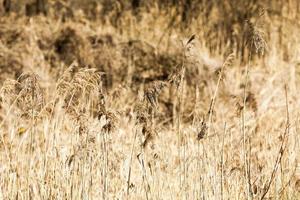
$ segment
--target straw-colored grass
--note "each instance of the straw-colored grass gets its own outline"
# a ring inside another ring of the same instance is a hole
[[[39,1],[43,8],[27,13],[25,4],[35,7],[35,0],[29,3],[22,1],[18,5],[6,0],[1,8],[0,29],[0,199],[212,199],[300,199],[300,162],[299,125],[300,103],[299,86],[300,48],[298,19],[299,1],[274,1],[259,3],[255,1],[223,1],[219,5],[212,1],[202,1],[154,2],[88,1]],[[262,11],[262,5],[267,7]]]

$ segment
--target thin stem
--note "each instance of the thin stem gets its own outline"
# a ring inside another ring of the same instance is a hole
[[[246,107],[247,93],[249,74],[249,67],[251,63],[251,52],[248,58],[248,63],[246,66],[245,79],[243,95],[243,103],[242,122],[242,126],[243,142],[243,146],[244,162],[244,166],[245,180],[247,187],[247,199],[253,199],[251,183],[251,178],[249,173],[250,171],[249,167],[250,168],[247,158],[249,154],[246,146],[246,121],[245,117],[246,113]]]
[[[127,197],[129,197],[130,186],[131,172],[131,166],[133,154],[135,146],[135,143],[137,135],[137,130],[135,130],[135,132],[132,144],[130,158],[129,162],[129,166],[127,180]]]
[[[224,141],[226,133],[226,122],[224,125],[224,133],[222,135],[222,148],[221,152],[222,150],[221,155],[221,200],[225,199],[224,198],[224,193],[223,195],[224,191],[223,192],[224,188]]]

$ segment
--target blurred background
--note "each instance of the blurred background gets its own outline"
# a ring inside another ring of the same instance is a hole
[[[141,84],[146,84],[155,80],[165,80],[173,69],[182,62],[183,58],[182,44],[188,40],[192,35],[196,36],[191,53],[186,72],[188,86],[204,88],[220,68],[224,59],[232,51],[236,58],[235,69],[242,70],[249,59],[262,70],[272,71],[285,64],[293,63],[296,78],[298,71],[298,63],[300,59],[299,16],[300,2],[296,0],[283,1],[255,0],[242,1],[238,0],[194,0],[166,0],[156,1],[134,0],[123,1],[111,0],[31,0],[1,0],[0,49],[0,81],[9,78],[16,78],[25,71],[33,71],[39,73],[46,81],[53,82],[71,63],[76,62],[80,67],[95,68],[105,73],[103,78],[105,88],[110,89],[122,85],[126,85],[137,91]],[[260,39],[255,36],[261,36],[264,45],[263,52],[256,53],[261,49],[256,45],[254,50],[247,47],[250,32],[255,34],[250,40],[254,43]],[[295,82],[293,88],[299,83]]]

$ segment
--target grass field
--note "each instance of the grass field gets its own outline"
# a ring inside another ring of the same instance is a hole
[[[232,0],[214,1],[204,0],[154,1],[60,0],[14,1],[0,0],[0,105],[0,199],[202,199],[300,199],[300,123],[300,36],[300,3],[296,0],[246,1]]]

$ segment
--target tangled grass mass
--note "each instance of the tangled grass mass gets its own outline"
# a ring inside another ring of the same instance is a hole
[[[89,199],[223,199],[300,199],[300,126],[299,122],[300,106],[300,2],[296,0],[225,0],[221,1],[201,0],[155,0],[151,1],[141,0],[0,0],[0,185],[0,200]]]

